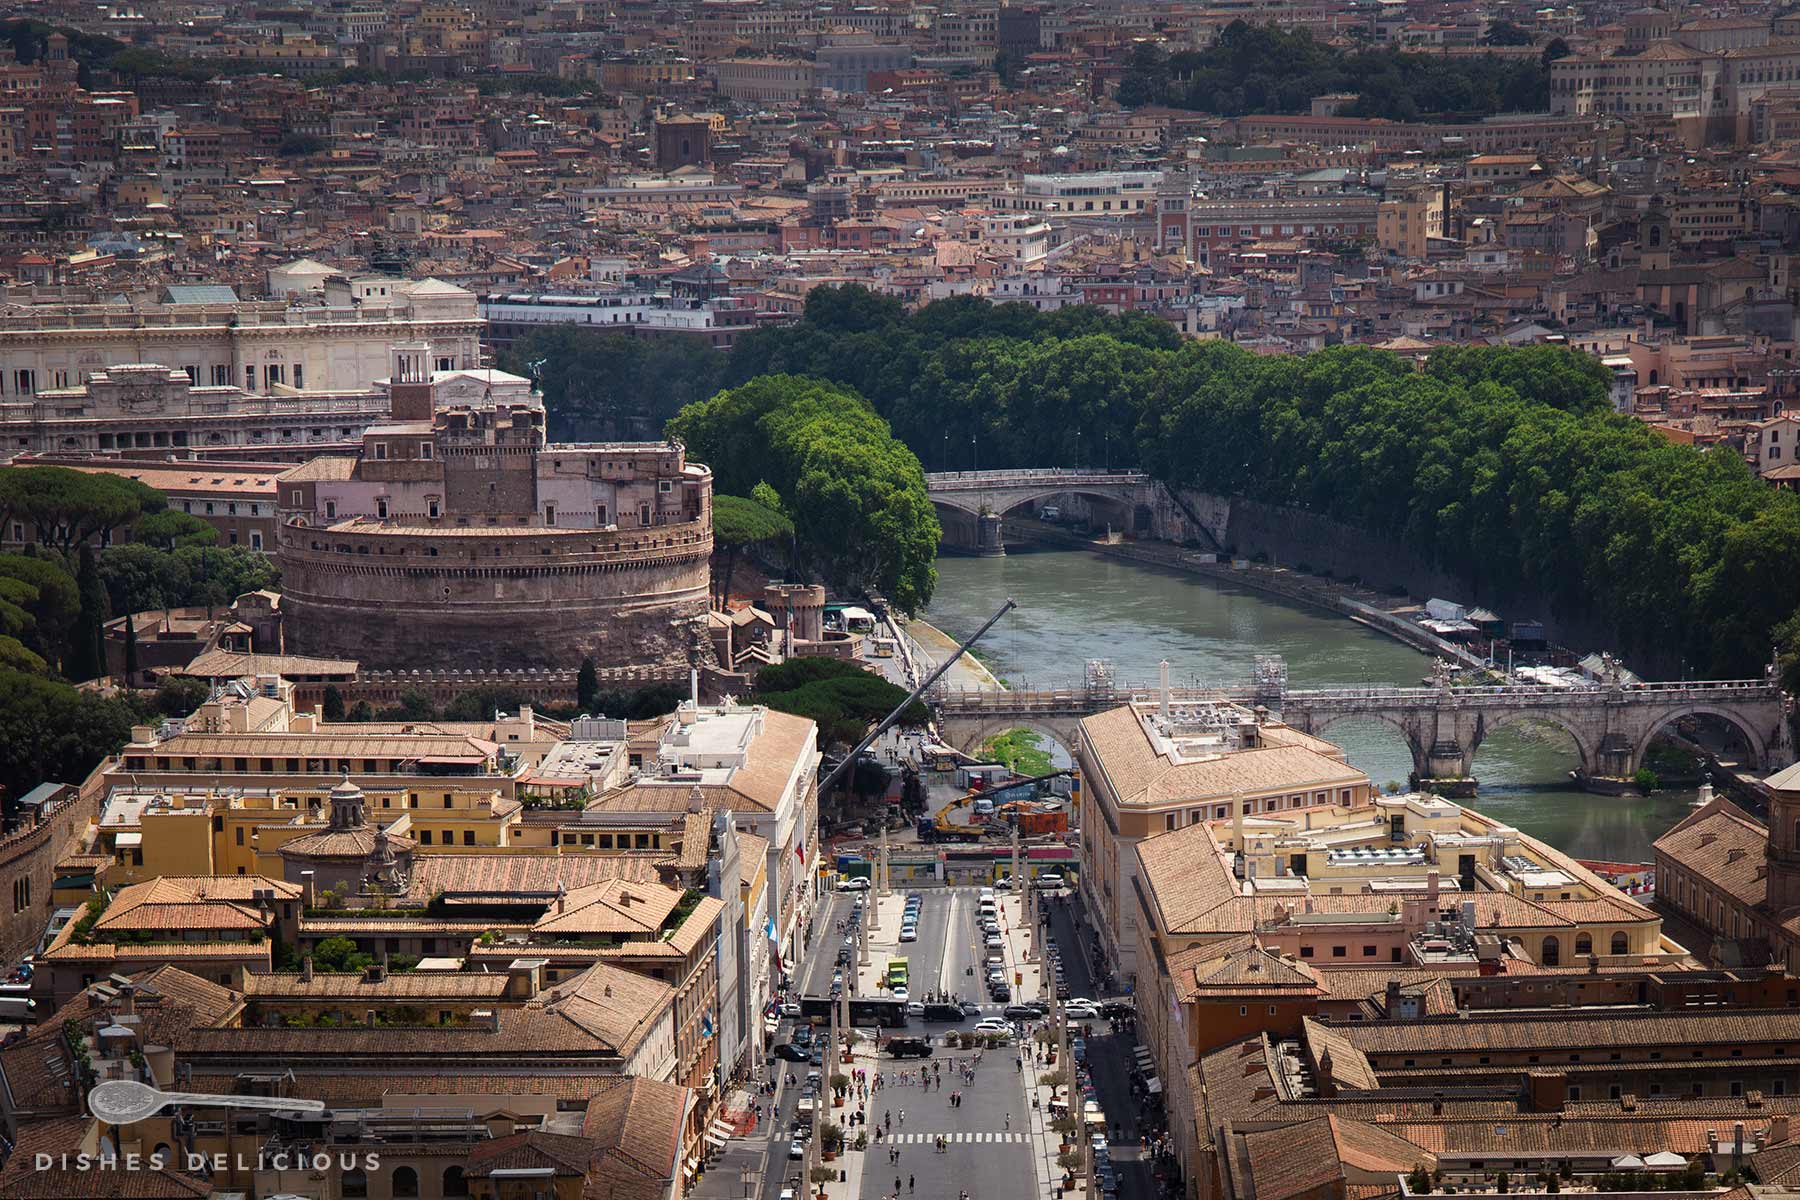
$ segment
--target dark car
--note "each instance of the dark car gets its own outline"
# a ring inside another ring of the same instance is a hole
[[[1004,1003],[1011,1000],[1011,990],[1009,986],[1003,983],[992,986],[990,992],[992,999],[996,1002]]]
[[[961,1006],[955,1004],[941,1003],[925,1003],[923,1007],[922,1019],[926,1021],[937,1021],[960,1022],[966,1015]]]
[[[1103,1002],[1097,1007],[1101,1016],[1111,1018],[1131,1017],[1135,1011],[1132,1001],[1125,999],[1111,999]]]
[[[1036,1008],[1025,1004],[1008,1004],[1002,1014],[1005,1019],[1015,1021],[1036,1021],[1040,1015]]]
[[[928,1041],[920,1038],[897,1038],[889,1039],[886,1048],[888,1053],[895,1058],[929,1058],[933,1051]]]
[[[777,1057],[786,1061],[798,1063],[808,1061],[810,1057],[810,1052],[807,1048],[789,1043],[784,1043],[776,1046],[774,1051]]]

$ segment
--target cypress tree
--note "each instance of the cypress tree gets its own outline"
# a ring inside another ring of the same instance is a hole
[[[577,680],[577,694],[578,706],[583,713],[592,713],[597,705],[599,691],[596,665],[592,657],[584,657],[579,668]]]

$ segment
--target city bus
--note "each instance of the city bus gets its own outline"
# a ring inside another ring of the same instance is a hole
[[[890,989],[909,986],[909,968],[908,961],[904,958],[895,958],[890,960],[888,967],[887,982]]]
[[[900,1027],[908,1023],[905,1002],[885,997],[852,997],[849,1002],[849,1014],[851,1023],[856,1026]],[[803,1019],[816,1024],[828,1022],[836,1000],[828,997],[803,996],[800,1001]]]

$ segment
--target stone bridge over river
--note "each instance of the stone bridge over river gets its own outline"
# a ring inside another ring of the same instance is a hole
[[[1653,738],[1673,722],[1689,717],[1712,717],[1734,728],[1748,749],[1747,766],[1766,771],[1795,761],[1780,689],[1768,679],[1601,685],[1574,689],[1530,686],[1452,687],[1380,687],[1314,690],[1258,689],[1170,689],[1173,703],[1220,702],[1264,705],[1296,729],[1326,737],[1337,722],[1352,719],[1381,722],[1396,728],[1410,747],[1416,779],[1470,780],[1475,752],[1490,732],[1516,722],[1542,722],[1567,731],[1578,749],[1584,777],[1629,779],[1636,773]],[[1043,730],[1072,747],[1080,718],[1133,700],[1154,701],[1158,687],[1108,686],[1045,690],[940,690],[930,697],[946,741],[969,750],[995,734],[1023,726]]]
[[[1161,487],[1142,472],[1050,469],[1021,469],[1013,470],[927,473],[927,494],[938,510],[944,531],[943,542],[947,548],[988,556],[1003,556],[1002,521],[1010,512],[1059,496],[1079,496],[1090,503],[1099,517],[1120,531],[1138,528]]]

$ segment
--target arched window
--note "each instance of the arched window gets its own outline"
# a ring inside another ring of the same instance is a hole
[[[1657,224],[1652,224],[1649,231],[1649,244],[1651,248],[1659,247],[1662,242],[1662,227]]]
[[[400,1166],[393,1171],[391,1182],[391,1196],[398,1198],[417,1198],[420,1194],[418,1172],[410,1166]]]
[[[341,1195],[349,1200],[354,1197],[363,1200],[368,1197],[368,1183],[366,1173],[359,1168],[353,1168],[344,1172],[342,1179]]]
[[[1610,953],[1614,955],[1623,955],[1628,953],[1628,938],[1625,932],[1621,931],[1613,933],[1610,942]]]
[[[1592,951],[1592,936],[1584,932],[1577,935],[1575,946],[1576,955],[1590,955]]]
[[[469,1195],[469,1189],[462,1167],[458,1165],[452,1165],[444,1170],[442,1185],[442,1194],[446,1197],[463,1197]]]
[[[1560,941],[1556,936],[1550,935],[1543,938],[1540,962],[1544,965],[1551,966],[1560,965]]]

